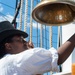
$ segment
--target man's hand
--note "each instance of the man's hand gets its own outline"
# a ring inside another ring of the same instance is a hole
[[[34,48],[34,46],[32,42],[28,41],[28,42],[24,40],[23,41],[25,50],[26,49]]]
[[[28,49],[33,48],[34,48],[34,46],[32,42],[28,41],[27,45]]]

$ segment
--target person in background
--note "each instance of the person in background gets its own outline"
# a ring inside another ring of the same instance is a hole
[[[47,50],[43,48],[34,48],[33,44],[30,42],[25,41],[25,40],[23,39],[28,37],[28,34],[27,33],[20,30],[15,29],[10,22],[6,21],[2,21],[4,22],[0,22],[0,75],[31,75],[42,74],[46,72],[52,71],[54,72],[58,72],[59,70],[58,65],[60,65],[67,59],[74,49],[75,45],[75,34],[70,37],[63,45],[56,50],[54,47],[53,49],[53,47],[48,50]]]

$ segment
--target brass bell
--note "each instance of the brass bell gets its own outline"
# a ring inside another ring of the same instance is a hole
[[[54,0],[42,0],[34,9],[32,12],[32,15],[33,19],[40,23],[47,25],[57,26],[58,25],[63,25],[67,24],[71,22],[73,22],[73,21],[75,18],[75,2],[71,0],[72,1],[68,0],[61,0],[63,1],[57,0],[58,1]]]

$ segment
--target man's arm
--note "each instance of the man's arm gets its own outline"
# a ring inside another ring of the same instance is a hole
[[[69,56],[74,49],[75,45],[75,34],[71,37],[60,47],[59,48],[57,51],[58,51],[59,58],[58,59],[58,65],[62,64]]]

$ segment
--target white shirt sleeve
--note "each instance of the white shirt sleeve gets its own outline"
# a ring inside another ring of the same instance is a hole
[[[40,74],[50,71],[58,71],[59,70],[58,67],[57,63],[58,57],[57,51],[53,48],[49,49],[51,50],[46,50],[42,48],[32,48],[34,49],[27,50],[17,54],[9,56],[12,58],[13,58],[13,63],[12,63],[16,68],[17,70],[18,68],[23,72],[30,72],[32,74]]]

